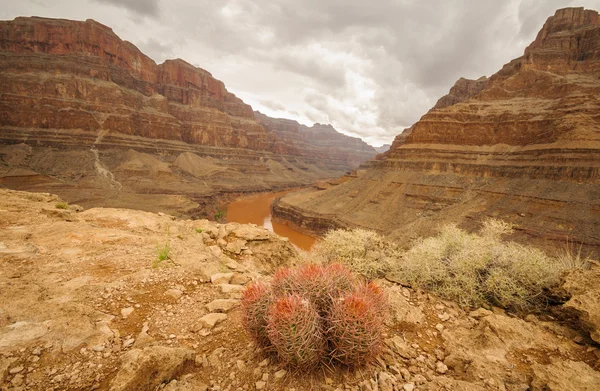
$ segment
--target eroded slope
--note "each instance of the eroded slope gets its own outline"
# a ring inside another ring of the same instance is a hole
[[[583,243],[591,251],[597,251],[600,245],[600,81],[600,19],[597,12],[580,8],[558,10],[548,21],[523,56],[511,62],[490,78],[473,81],[460,80],[444,98],[416,124],[397,137],[389,151],[369,162],[338,186],[322,191],[310,191],[285,197],[276,207],[276,214],[308,229],[320,231],[337,226],[363,226],[383,232],[404,243],[417,236],[433,234],[440,224],[457,223],[473,229],[483,217],[492,216],[516,223],[521,239],[528,241],[540,239],[540,243],[561,246],[568,240]]]

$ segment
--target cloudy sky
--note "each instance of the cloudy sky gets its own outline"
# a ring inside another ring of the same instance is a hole
[[[534,38],[546,19],[559,7],[578,6],[600,10],[600,0],[244,0],[0,0],[0,19],[12,19],[17,16],[40,16],[83,20],[91,18],[109,26],[123,39],[131,42],[159,63],[169,58],[180,58],[205,69],[224,82],[227,88],[257,109],[271,116],[295,119],[304,124],[331,123],[341,132],[360,137],[375,146],[391,142],[395,136],[418,120],[460,77],[474,78],[495,73],[505,63],[521,55],[524,49]]]

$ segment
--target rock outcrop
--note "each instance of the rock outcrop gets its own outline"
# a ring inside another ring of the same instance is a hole
[[[563,287],[570,298],[568,302],[564,305],[567,311],[571,311],[579,323],[579,327],[589,332],[591,337],[596,343],[600,343],[600,289],[597,282],[600,277],[600,263],[592,261],[590,263],[590,270],[574,270],[566,276]]]
[[[460,78],[450,90],[448,94],[440,98],[432,110],[444,108],[465,101],[474,97],[483,91],[487,85],[489,80],[487,77],[484,76],[476,80],[472,80],[463,78]]]
[[[143,207],[149,210],[161,210],[170,205],[168,211],[197,216],[204,207],[205,199],[224,192],[264,191],[306,185],[320,179],[340,176],[377,153],[365,144],[327,128],[313,127],[312,140],[279,138],[286,133],[264,128],[255,118],[252,108],[227,90],[224,84],[206,71],[179,59],[157,64],[129,42],[121,40],[110,28],[92,20],[83,22],[55,19],[19,17],[14,20],[0,22],[0,160],[0,186],[44,191],[50,188],[70,201],[88,205]],[[214,170],[206,175],[198,175],[195,166],[209,160]]]
[[[510,62],[492,77],[476,81],[460,80],[444,98],[414,125],[396,138],[390,150],[365,164],[338,186],[321,191],[315,190],[285,196],[275,208],[275,214],[283,217],[295,215],[293,222],[302,226],[305,215],[322,227],[360,226],[378,230],[406,244],[413,237],[432,235],[442,223],[459,223],[465,228],[474,229],[484,217],[496,217],[516,224],[516,240],[538,241],[540,245],[564,246],[567,240],[584,244],[584,252],[600,250],[600,114],[600,20],[596,11],[579,8],[561,9],[549,18],[535,41],[525,51],[523,56]]]

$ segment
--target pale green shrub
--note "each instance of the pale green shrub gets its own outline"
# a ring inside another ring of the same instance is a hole
[[[371,279],[381,277],[390,270],[390,265],[394,263],[400,256],[400,252],[395,245],[385,241],[381,236],[372,231],[361,229],[347,230],[339,229],[330,231],[326,234],[324,238],[313,246],[312,253],[313,258],[327,264],[338,262],[343,264],[353,271]]]
[[[563,268],[561,264],[538,249],[500,240],[501,236],[512,231],[508,224],[495,220],[487,220],[479,234],[470,234],[454,226],[445,226],[437,236],[417,241],[412,248],[405,253],[393,272],[402,281],[411,286],[430,290],[445,298],[453,300],[464,306],[479,306],[486,303],[507,307],[522,309],[543,305],[546,301],[548,290],[558,284],[560,274]]]

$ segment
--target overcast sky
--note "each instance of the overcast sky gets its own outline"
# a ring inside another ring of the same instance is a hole
[[[331,123],[338,131],[361,138],[375,146],[391,142],[395,136],[415,122],[443,96],[459,77],[478,78],[483,75],[490,76],[512,59],[522,55],[524,48],[533,40],[547,18],[558,8],[577,6],[600,10],[600,0],[257,0],[0,0],[0,19],[12,19],[17,16],[40,16],[83,20],[91,18],[109,26],[123,39],[131,42],[159,63],[169,58],[180,58],[209,71],[231,91],[258,110],[271,116],[295,119],[304,124]]]

